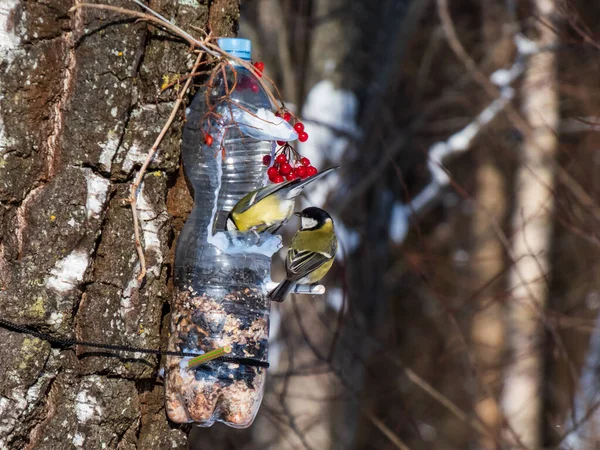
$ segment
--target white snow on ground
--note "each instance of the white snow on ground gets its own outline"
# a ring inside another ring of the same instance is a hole
[[[89,257],[87,252],[80,249],[76,249],[67,256],[57,262],[51,272],[52,276],[46,282],[47,287],[61,293],[65,293],[74,288],[83,280],[83,276],[89,264]]]

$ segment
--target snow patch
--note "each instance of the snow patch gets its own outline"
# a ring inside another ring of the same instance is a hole
[[[304,119],[305,130],[310,136],[309,140],[299,144],[299,149],[302,154],[309,158],[314,166],[322,169],[324,155],[336,164],[341,163],[344,154],[352,139],[358,138],[360,134],[356,121],[358,106],[358,99],[353,92],[343,89],[337,89],[331,80],[321,80],[309,92],[302,110],[302,115]]]
[[[153,272],[155,276],[159,276],[160,265],[162,264],[163,258],[159,233],[160,228],[165,224],[168,219],[166,212],[158,212],[153,209],[151,203],[144,192],[144,184],[142,184],[139,191],[137,202],[137,208],[140,220],[140,226],[143,236],[145,252],[154,252],[156,261],[152,266],[147,269],[149,272]]]
[[[343,222],[334,215],[332,217],[334,221],[335,227],[335,231],[340,247],[343,251],[338,250],[336,256],[336,260],[343,261],[344,257],[344,253],[351,253],[355,251],[360,244],[361,240],[359,233],[354,230],[347,228]]]
[[[83,435],[77,432],[73,438],[72,443],[77,447],[83,446],[85,439]]]
[[[229,232],[218,232],[210,238],[211,243],[221,251],[226,254],[233,255],[242,254],[246,255],[253,254],[258,254],[270,257],[282,247],[281,236],[268,233],[264,233],[257,235],[252,232],[227,231]]]
[[[268,140],[293,141],[297,139],[298,135],[292,126],[282,118],[277,116],[270,110],[263,108],[250,112],[240,107],[234,107],[232,108],[228,105],[221,108],[219,112],[223,117],[226,122],[235,122],[242,132],[246,135],[253,138],[263,140]]]
[[[328,289],[326,298],[326,302],[334,311],[339,312],[344,306],[344,294],[342,288],[332,288]]]
[[[86,169],[85,177],[87,182],[87,191],[86,206],[87,218],[99,218],[105,205],[108,191],[110,185],[110,181],[93,173],[90,169]]]
[[[122,315],[127,315],[133,308],[131,301],[131,297],[134,289],[138,284],[136,273],[137,274],[140,268],[139,263],[134,266],[134,274],[127,284],[125,288],[122,293],[121,302]]]
[[[63,318],[64,318],[63,314],[61,313],[52,312],[49,319],[48,320],[48,324],[53,325],[59,325],[63,322]]]
[[[0,4],[0,62],[8,61],[10,64],[16,55],[16,50],[19,46],[21,42],[20,37],[15,32],[14,24],[10,22],[13,11],[17,6],[19,2],[18,0],[3,0]]]
[[[411,212],[407,206],[399,202],[396,202],[393,207],[392,211],[389,231],[391,240],[395,243],[402,243],[405,239],[409,229],[409,219]]]
[[[138,142],[134,142],[128,150],[126,154],[125,159],[122,165],[123,172],[129,173],[135,165],[139,165],[143,164],[147,156],[147,152],[142,151]]]
[[[58,292],[64,293],[69,291],[75,287],[83,280],[83,276],[89,264],[89,256],[84,250],[78,249],[56,263],[54,267],[51,271],[52,276],[46,281],[46,287],[50,288]]]
[[[19,48],[21,40],[19,36],[15,33],[14,24],[9,22],[13,11],[19,3],[18,0],[2,0],[0,3],[0,63],[8,63],[5,67],[9,67],[13,60],[17,58],[23,51]],[[4,124],[0,115],[0,152],[4,149],[14,145],[14,140],[7,136]],[[0,107],[0,112],[3,110]]]
[[[78,393],[76,398],[75,405],[75,410],[77,418],[80,423],[85,423],[94,417],[101,416],[103,411],[98,402],[98,400],[85,389],[81,389]]]
[[[118,149],[119,145],[119,138],[113,130],[108,133],[108,140],[104,143],[98,142],[97,145],[102,149],[101,153],[99,157],[99,163],[106,171],[110,171],[113,159]]]

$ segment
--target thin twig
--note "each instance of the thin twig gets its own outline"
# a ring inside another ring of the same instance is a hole
[[[156,154],[159,146],[166,133],[176,116],[177,112],[183,101],[185,95],[191,83],[192,79],[191,77],[187,79],[182,91],[180,91],[170,115],[158,136],[157,137],[135,179],[131,186],[129,200],[131,204],[133,219],[135,242],[136,249],[140,263],[140,272],[138,275],[138,281],[143,280],[146,274],[146,262],[143,247],[140,240],[140,232],[139,221],[137,211],[137,196],[139,187],[143,180],[146,170]],[[199,53],[192,69],[192,74],[199,64],[204,53]]]
[[[410,450],[407,444],[404,443],[400,437],[391,430],[376,416],[370,412],[363,408],[362,407],[361,411],[384,436],[386,436],[398,449],[403,450]]]

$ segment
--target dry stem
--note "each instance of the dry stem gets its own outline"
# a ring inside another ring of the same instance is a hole
[[[153,159],[161,142],[174,119],[188,89],[193,78],[191,75],[187,80],[182,90],[180,91],[170,115],[158,136],[157,137],[135,179],[131,186],[129,200],[131,204],[133,219],[134,230],[136,251],[137,251],[140,263],[140,272],[138,276],[138,281],[142,281],[146,274],[146,262],[143,248],[140,241],[139,222],[137,211],[137,195],[140,184],[141,184],[147,168]],[[203,53],[199,53],[192,70],[193,75],[201,60]]]

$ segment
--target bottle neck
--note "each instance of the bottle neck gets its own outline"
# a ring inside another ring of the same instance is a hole
[[[242,65],[238,60],[229,59],[230,62],[232,66],[239,67],[243,66]],[[233,53],[232,55],[237,57],[241,60],[247,63],[251,64],[251,59],[245,58],[247,57],[242,57]]]

